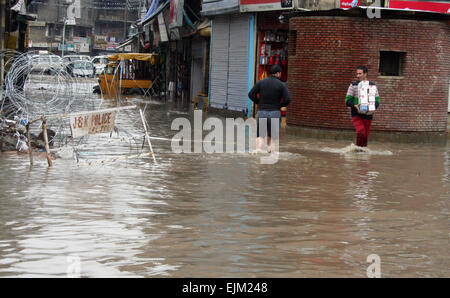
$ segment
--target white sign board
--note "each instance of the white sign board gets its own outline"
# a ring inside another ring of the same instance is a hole
[[[106,111],[104,112],[92,113],[84,115],[71,116],[70,120],[72,135],[73,138],[76,138],[91,134],[103,133],[107,133],[113,130],[115,121],[116,111]]]
[[[170,15],[169,13],[170,18],[169,29],[175,28],[179,28],[183,26],[183,14],[184,0],[173,0],[171,1],[170,2]]]
[[[49,44],[47,43],[38,42],[34,42],[31,40],[29,40],[28,43],[28,47],[30,48],[34,47],[35,48],[48,48],[49,46]]]
[[[90,52],[90,47],[88,43],[80,43],[79,45],[79,49],[78,49],[80,53],[86,53]]]
[[[166,42],[170,39],[168,39],[167,31],[163,15],[159,13],[158,18],[159,30],[160,34],[161,42]]]

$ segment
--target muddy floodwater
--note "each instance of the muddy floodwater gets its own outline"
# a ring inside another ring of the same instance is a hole
[[[83,146],[78,162],[69,156],[53,160],[53,167],[49,168],[45,159],[36,155],[34,166],[30,168],[28,155],[0,153],[0,277],[65,277],[74,272],[83,277],[367,277],[368,255],[378,255],[382,277],[449,277],[449,186],[450,146],[369,142],[369,151],[356,153],[352,150],[351,141],[320,140],[282,134],[279,161],[273,164],[261,164],[260,156],[247,153],[217,154],[172,152],[171,139],[178,131],[170,129],[173,119],[181,117],[192,119],[192,110],[185,106],[130,97],[124,104],[135,104],[144,108],[157,163],[153,163],[152,156],[88,164],[93,160],[130,155],[148,150],[148,144],[143,142],[143,131],[138,110],[122,112],[117,118],[118,135],[92,136]]]

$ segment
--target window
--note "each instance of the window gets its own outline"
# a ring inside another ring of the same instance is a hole
[[[406,54],[405,52],[385,51],[380,51],[379,70],[379,74],[383,76],[402,76],[404,72],[405,60]]]
[[[83,37],[87,37],[87,28],[81,27],[74,27],[74,36]]]
[[[61,36],[62,34],[63,25],[55,25],[54,28],[54,35],[57,36]]]

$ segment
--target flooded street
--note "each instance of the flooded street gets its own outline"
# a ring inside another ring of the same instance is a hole
[[[138,110],[125,111],[116,119],[123,132],[111,142],[109,135],[90,137],[78,163],[72,158],[57,159],[49,169],[44,158],[35,158],[35,164],[31,169],[27,155],[0,153],[0,277],[66,277],[74,259],[80,260],[80,277],[367,277],[367,257],[372,254],[380,256],[382,277],[450,277],[449,250],[450,145],[426,145],[370,142],[368,152],[355,153],[349,150],[351,141],[321,140],[282,135],[279,161],[274,164],[260,164],[260,156],[244,153],[228,154],[172,153],[171,138],[178,132],[170,129],[172,120],[178,117],[193,118],[192,110],[180,105],[139,98],[130,98],[121,105],[135,104],[144,109],[158,165],[154,164],[151,156],[90,165],[84,161],[137,153],[142,147],[143,129]],[[141,138],[132,143],[133,135]]]

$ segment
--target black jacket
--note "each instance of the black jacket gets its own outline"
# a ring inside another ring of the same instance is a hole
[[[290,101],[290,96],[287,88],[285,84],[281,80],[274,76],[271,76],[267,78],[256,83],[249,93],[248,96],[254,103],[259,104],[258,110],[271,110],[278,111],[282,107],[289,105]],[[261,96],[258,100],[258,93]]]

